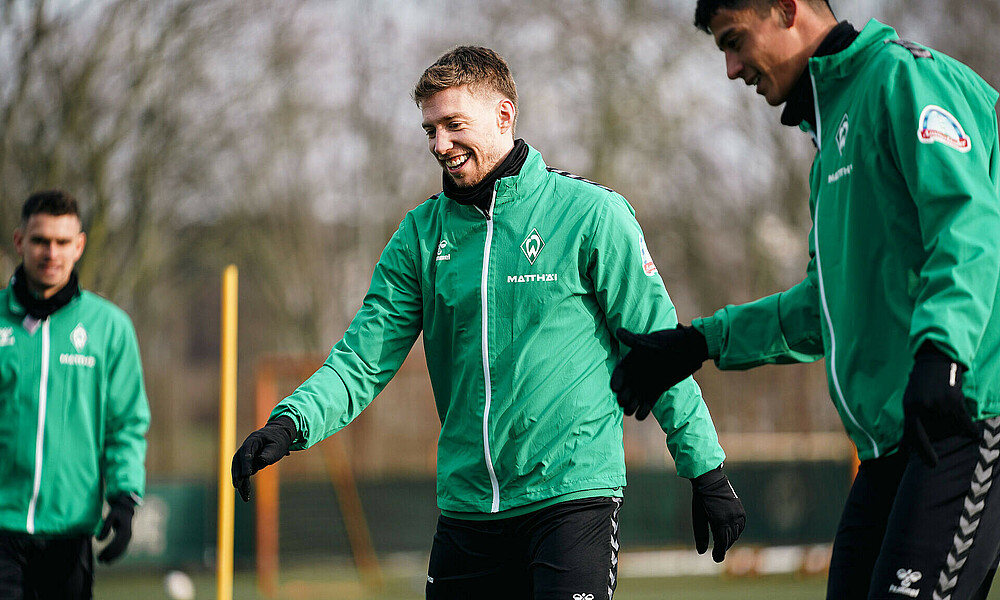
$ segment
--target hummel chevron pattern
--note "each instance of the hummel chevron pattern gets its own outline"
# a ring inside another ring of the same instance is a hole
[[[962,570],[967,560],[980,522],[986,499],[986,495],[992,485],[992,476],[1000,455],[1000,416],[986,421],[986,428],[983,434],[983,441],[980,447],[980,459],[974,470],[974,475],[969,492],[965,498],[963,514],[960,519],[959,528],[953,539],[953,546],[947,557],[946,564],[940,574],[932,596],[932,600],[950,600]]]
[[[611,534],[611,549],[612,551],[608,590],[608,600],[612,600],[616,587],[619,546],[619,513],[622,503],[622,498],[612,498],[616,505],[612,515],[611,523],[612,527]]]

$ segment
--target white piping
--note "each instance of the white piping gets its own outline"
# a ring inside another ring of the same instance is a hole
[[[27,512],[26,530],[28,534],[35,534],[35,515],[38,497],[40,491],[43,459],[44,433],[47,398],[47,392],[49,372],[49,360],[50,348],[49,344],[50,332],[50,320],[46,317],[42,322],[42,351],[40,377],[38,419],[36,436],[35,459],[35,468],[32,493]]]
[[[872,446],[874,458],[878,458],[880,454],[878,446],[873,438],[859,423],[847,404],[840,383],[836,368],[836,339],[825,291],[820,252],[819,205],[821,193],[817,187],[814,223],[814,246],[821,303],[831,342],[829,369],[837,398],[843,413],[847,415],[853,425],[867,437]],[[815,78],[810,68],[810,75],[813,91],[816,126],[817,154],[821,161],[822,144],[821,127],[821,122]]]
[[[494,227],[490,212],[493,208],[496,200],[496,189],[494,188],[490,205],[483,214],[486,218],[487,230],[484,251],[481,285],[482,331],[482,350],[485,392],[485,401],[483,421],[483,435],[485,459],[492,487],[492,496],[491,513],[499,512],[499,486],[492,460],[489,439],[489,418],[492,396],[489,357],[488,332],[488,277],[491,246]]]

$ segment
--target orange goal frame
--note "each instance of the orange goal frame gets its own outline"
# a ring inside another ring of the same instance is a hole
[[[348,456],[340,437],[335,435],[316,445],[321,451],[338,501],[355,564],[364,586],[376,589],[382,588],[383,580],[379,563],[375,553]],[[260,471],[255,477],[256,565],[258,590],[267,597],[276,597],[279,587],[279,566],[280,462]],[[291,380],[297,383],[309,378],[325,360],[325,356],[307,355],[276,355],[259,358],[255,371],[254,427],[261,427],[266,423],[273,408],[281,398],[278,384]]]

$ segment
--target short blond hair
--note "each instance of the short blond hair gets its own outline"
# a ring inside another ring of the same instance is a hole
[[[435,94],[446,89],[466,85],[474,92],[492,91],[509,100],[514,104],[516,119],[517,99],[517,90],[508,65],[500,55],[488,48],[476,46],[459,46],[442,55],[436,62],[426,69],[418,81],[411,95],[419,108],[423,102]]]

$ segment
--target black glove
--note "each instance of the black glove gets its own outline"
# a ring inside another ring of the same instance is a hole
[[[297,436],[296,426],[290,417],[282,415],[269,422],[263,427],[249,435],[233,457],[232,470],[232,481],[244,502],[248,502],[251,496],[250,477],[263,468],[274,463],[289,454],[289,447]]]
[[[103,563],[109,563],[120,557],[124,552],[132,536],[132,522],[136,502],[132,496],[127,494],[121,494],[109,500],[110,511],[105,518],[102,528],[97,536],[97,540],[105,540],[113,529],[114,536],[110,543],[99,553],[98,560]]]
[[[746,513],[740,500],[721,466],[691,480],[693,490],[692,497],[692,517],[696,547],[699,554],[705,554],[709,545],[709,529],[715,542],[712,554],[714,561],[718,563],[724,560],[726,552],[737,540],[745,527]]]
[[[935,467],[939,461],[931,442],[953,435],[967,435],[974,438],[980,435],[968,412],[962,388],[965,367],[941,352],[930,343],[926,343],[918,350],[903,398],[904,423],[903,446],[917,453],[929,467]]]
[[[630,352],[623,358],[613,371],[610,384],[626,415],[635,414],[636,419],[643,420],[663,393],[699,369],[703,362],[709,358],[707,342],[704,336],[693,327],[679,325],[674,329],[661,330],[647,334],[636,334],[619,327],[616,333],[618,340],[632,348]]]

